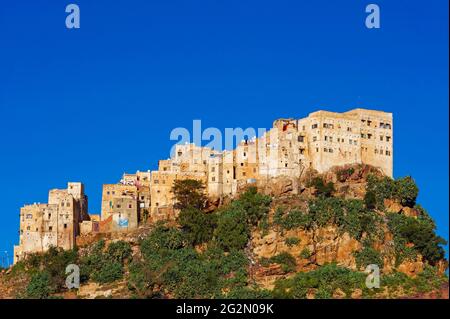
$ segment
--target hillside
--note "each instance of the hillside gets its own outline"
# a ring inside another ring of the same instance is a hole
[[[425,209],[415,202],[419,191],[410,177],[394,180],[384,176],[376,169],[365,164],[333,168],[323,175],[310,170],[300,179],[275,178],[267,183],[241,188],[239,198],[210,202],[204,197],[202,184],[193,180],[179,181],[174,188],[180,214],[176,221],[141,225],[137,230],[127,233],[98,234],[80,238],[78,249],[71,251],[51,250],[44,254],[36,254],[0,274],[0,298],[444,298],[448,298],[448,286],[445,272],[447,265],[442,247],[444,241],[435,234],[435,225]],[[81,286],[78,291],[65,289],[65,267],[69,264],[79,264],[81,273]],[[369,264],[378,264],[381,273],[380,287],[370,289],[365,285],[367,274],[363,272]]]

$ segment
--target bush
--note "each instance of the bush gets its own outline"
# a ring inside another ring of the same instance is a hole
[[[285,244],[290,247],[297,245],[300,243],[300,239],[296,237],[289,237],[285,239]]]
[[[365,280],[367,275],[361,272],[356,272],[332,263],[320,267],[313,271],[297,273],[296,275],[290,278],[279,280],[275,283],[275,287],[273,291],[274,297],[279,298],[296,298],[305,299],[310,290],[315,291],[315,298],[330,298],[335,290],[339,288],[345,293],[347,297],[356,289],[368,290],[365,287]]]
[[[215,231],[215,240],[220,247],[226,251],[237,250],[243,249],[246,245],[248,241],[250,233],[245,212],[242,209],[230,208],[221,213],[218,217],[217,227]]]
[[[125,260],[130,258],[132,254],[132,250],[130,245],[128,242],[122,241],[116,241],[118,242],[114,242],[109,245],[106,253],[108,258],[114,261],[121,263],[123,263]]]
[[[364,269],[369,265],[373,264],[377,265],[380,269],[382,269],[384,265],[383,259],[379,252],[371,247],[365,246],[362,250],[354,253],[354,254],[356,261],[356,265],[359,270],[363,270]]]
[[[306,247],[301,251],[300,256],[301,258],[305,259],[309,259],[312,255],[311,251]]]
[[[249,224],[253,226],[257,225],[260,220],[268,214],[271,201],[270,197],[265,195],[259,194],[256,187],[249,187],[238,199],[231,204],[232,209],[241,210],[245,212],[246,217]]]
[[[186,233],[186,237],[190,244],[195,245],[203,243],[208,241],[212,239],[214,229],[216,225],[216,214],[207,214],[200,210],[195,208],[186,208],[181,211],[178,220],[183,229]]]
[[[279,264],[282,266],[282,270],[285,272],[290,272],[295,271],[296,265],[296,261],[294,257],[290,254],[286,252],[284,252],[274,256],[269,259],[270,263],[274,263]]]
[[[308,229],[312,226],[312,219],[310,215],[294,209],[286,214],[284,213],[282,208],[279,206],[274,216],[274,223],[282,228],[282,229],[287,230],[296,229],[294,228]]]
[[[192,179],[188,179],[184,180],[176,180],[172,188],[172,192],[176,201],[174,207],[181,210],[188,208],[202,209],[207,201],[206,197],[204,193],[205,188],[204,184],[200,181]]]
[[[94,281],[102,284],[106,283],[110,283],[115,281],[121,279],[123,275],[123,267],[119,262],[108,259],[105,259],[101,264],[99,268],[94,271],[91,276]]]
[[[410,217],[400,214],[391,213],[387,215],[388,217],[388,226],[394,237],[394,242],[397,253],[397,258],[401,258],[402,256],[401,252],[405,250],[404,246],[408,243],[413,243],[414,245],[413,249],[418,252],[432,265],[433,265],[440,260],[444,259],[445,253],[441,245],[445,245],[446,241],[435,234],[435,224],[430,220],[429,216],[424,216],[417,218]]]
[[[373,175],[369,175],[367,180],[366,191],[366,195],[370,198],[365,198],[366,204],[368,203],[376,208],[380,210],[384,209],[384,199],[393,199],[399,201],[402,205],[411,207],[415,206],[415,202],[418,195],[418,188],[414,181],[411,177],[405,177],[394,180],[386,176],[380,177]]]
[[[312,181],[306,186],[310,187],[314,187],[315,189],[315,195],[318,196],[330,197],[335,192],[334,183],[330,182],[329,182],[325,184],[324,180],[320,177],[316,177],[312,179]]]
[[[33,275],[26,289],[26,297],[32,299],[44,299],[48,298],[53,291],[51,288],[51,277],[48,272],[44,271],[45,272],[40,272]]]

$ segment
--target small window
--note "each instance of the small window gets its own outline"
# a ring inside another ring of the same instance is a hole
[[[391,152],[387,150],[386,151],[386,155],[389,156],[391,155]]]
[[[246,172],[244,172],[243,171],[242,176],[246,176]]]
[[[316,152],[319,152],[319,148],[316,148]]]
[[[313,124],[312,127],[312,129],[316,129],[318,126],[318,124]]]
[[[121,206],[122,205],[118,204],[117,203],[116,208],[121,208]]]
[[[352,128],[351,127],[347,127],[347,131],[350,132],[352,131]]]
[[[330,147],[328,151],[330,152],[328,153],[333,153],[333,149],[331,148]]]
[[[132,204],[129,204],[128,207],[130,210],[132,208]]]
[[[215,182],[215,177],[214,176],[211,178],[212,182]]]
[[[380,141],[383,141],[383,136],[380,136]]]
[[[386,141],[389,142],[390,142],[391,138],[390,136],[386,136]]]
[[[328,152],[328,149],[326,148],[324,148],[324,152]]]
[[[241,167],[244,166],[244,163],[241,163]]]
[[[64,229],[67,229],[67,224],[64,224]]]
[[[49,231],[51,232],[53,228],[51,227],[53,226],[49,226]]]
[[[313,136],[313,142],[316,142],[317,141],[317,137],[315,136]]]
[[[285,162],[285,168],[289,167],[288,166],[287,162],[286,164]]]
[[[159,184],[159,180],[154,180],[154,184]]]

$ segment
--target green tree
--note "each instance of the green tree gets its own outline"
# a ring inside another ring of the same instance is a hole
[[[207,214],[199,209],[193,207],[189,207],[182,210],[179,215],[178,220],[183,229],[186,233],[186,237],[191,244],[195,245],[203,243],[208,241],[212,239],[213,234],[216,223],[217,215],[213,214]]]
[[[205,188],[204,184],[200,181],[191,179],[187,179],[185,180],[176,180],[173,185],[172,190],[174,197],[176,201],[174,207],[181,210],[188,208],[193,208],[200,209],[204,208],[206,201],[206,197],[204,192]]]
[[[227,251],[234,250],[238,250],[243,249],[246,245],[248,241],[249,237],[249,228],[247,224],[246,214],[242,209],[230,208],[219,214],[218,219],[217,227],[215,231],[215,239],[220,247]]]

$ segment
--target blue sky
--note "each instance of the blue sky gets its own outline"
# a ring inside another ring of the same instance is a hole
[[[65,187],[67,181],[82,181],[86,185],[91,213],[100,213],[101,184],[117,182],[122,173],[156,168],[157,160],[168,157],[172,142],[168,136],[174,127],[192,127],[192,119],[201,119],[204,127],[270,127],[273,120],[282,117],[300,118],[315,110],[345,111],[357,107],[380,109],[394,113],[394,176],[413,175],[420,188],[419,201],[437,221],[439,233],[448,240],[449,225],[448,172],[448,0],[408,1],[323,1],[206,0],[186,1],[162,0],[111,0],[31,1],[1,1],[0,8],[0,166],[2,170],[0,189],[0,253],[7,249],[12,256],[12,245],[18,242],[19,208],[26,203],[46,202],[48,189]],[[81,10],[81,28],[76,30],[65,29],[65,5],[77,3]],[[365,24],[365,6],[373,2],[381,8],[381,29],[366,29]]]

